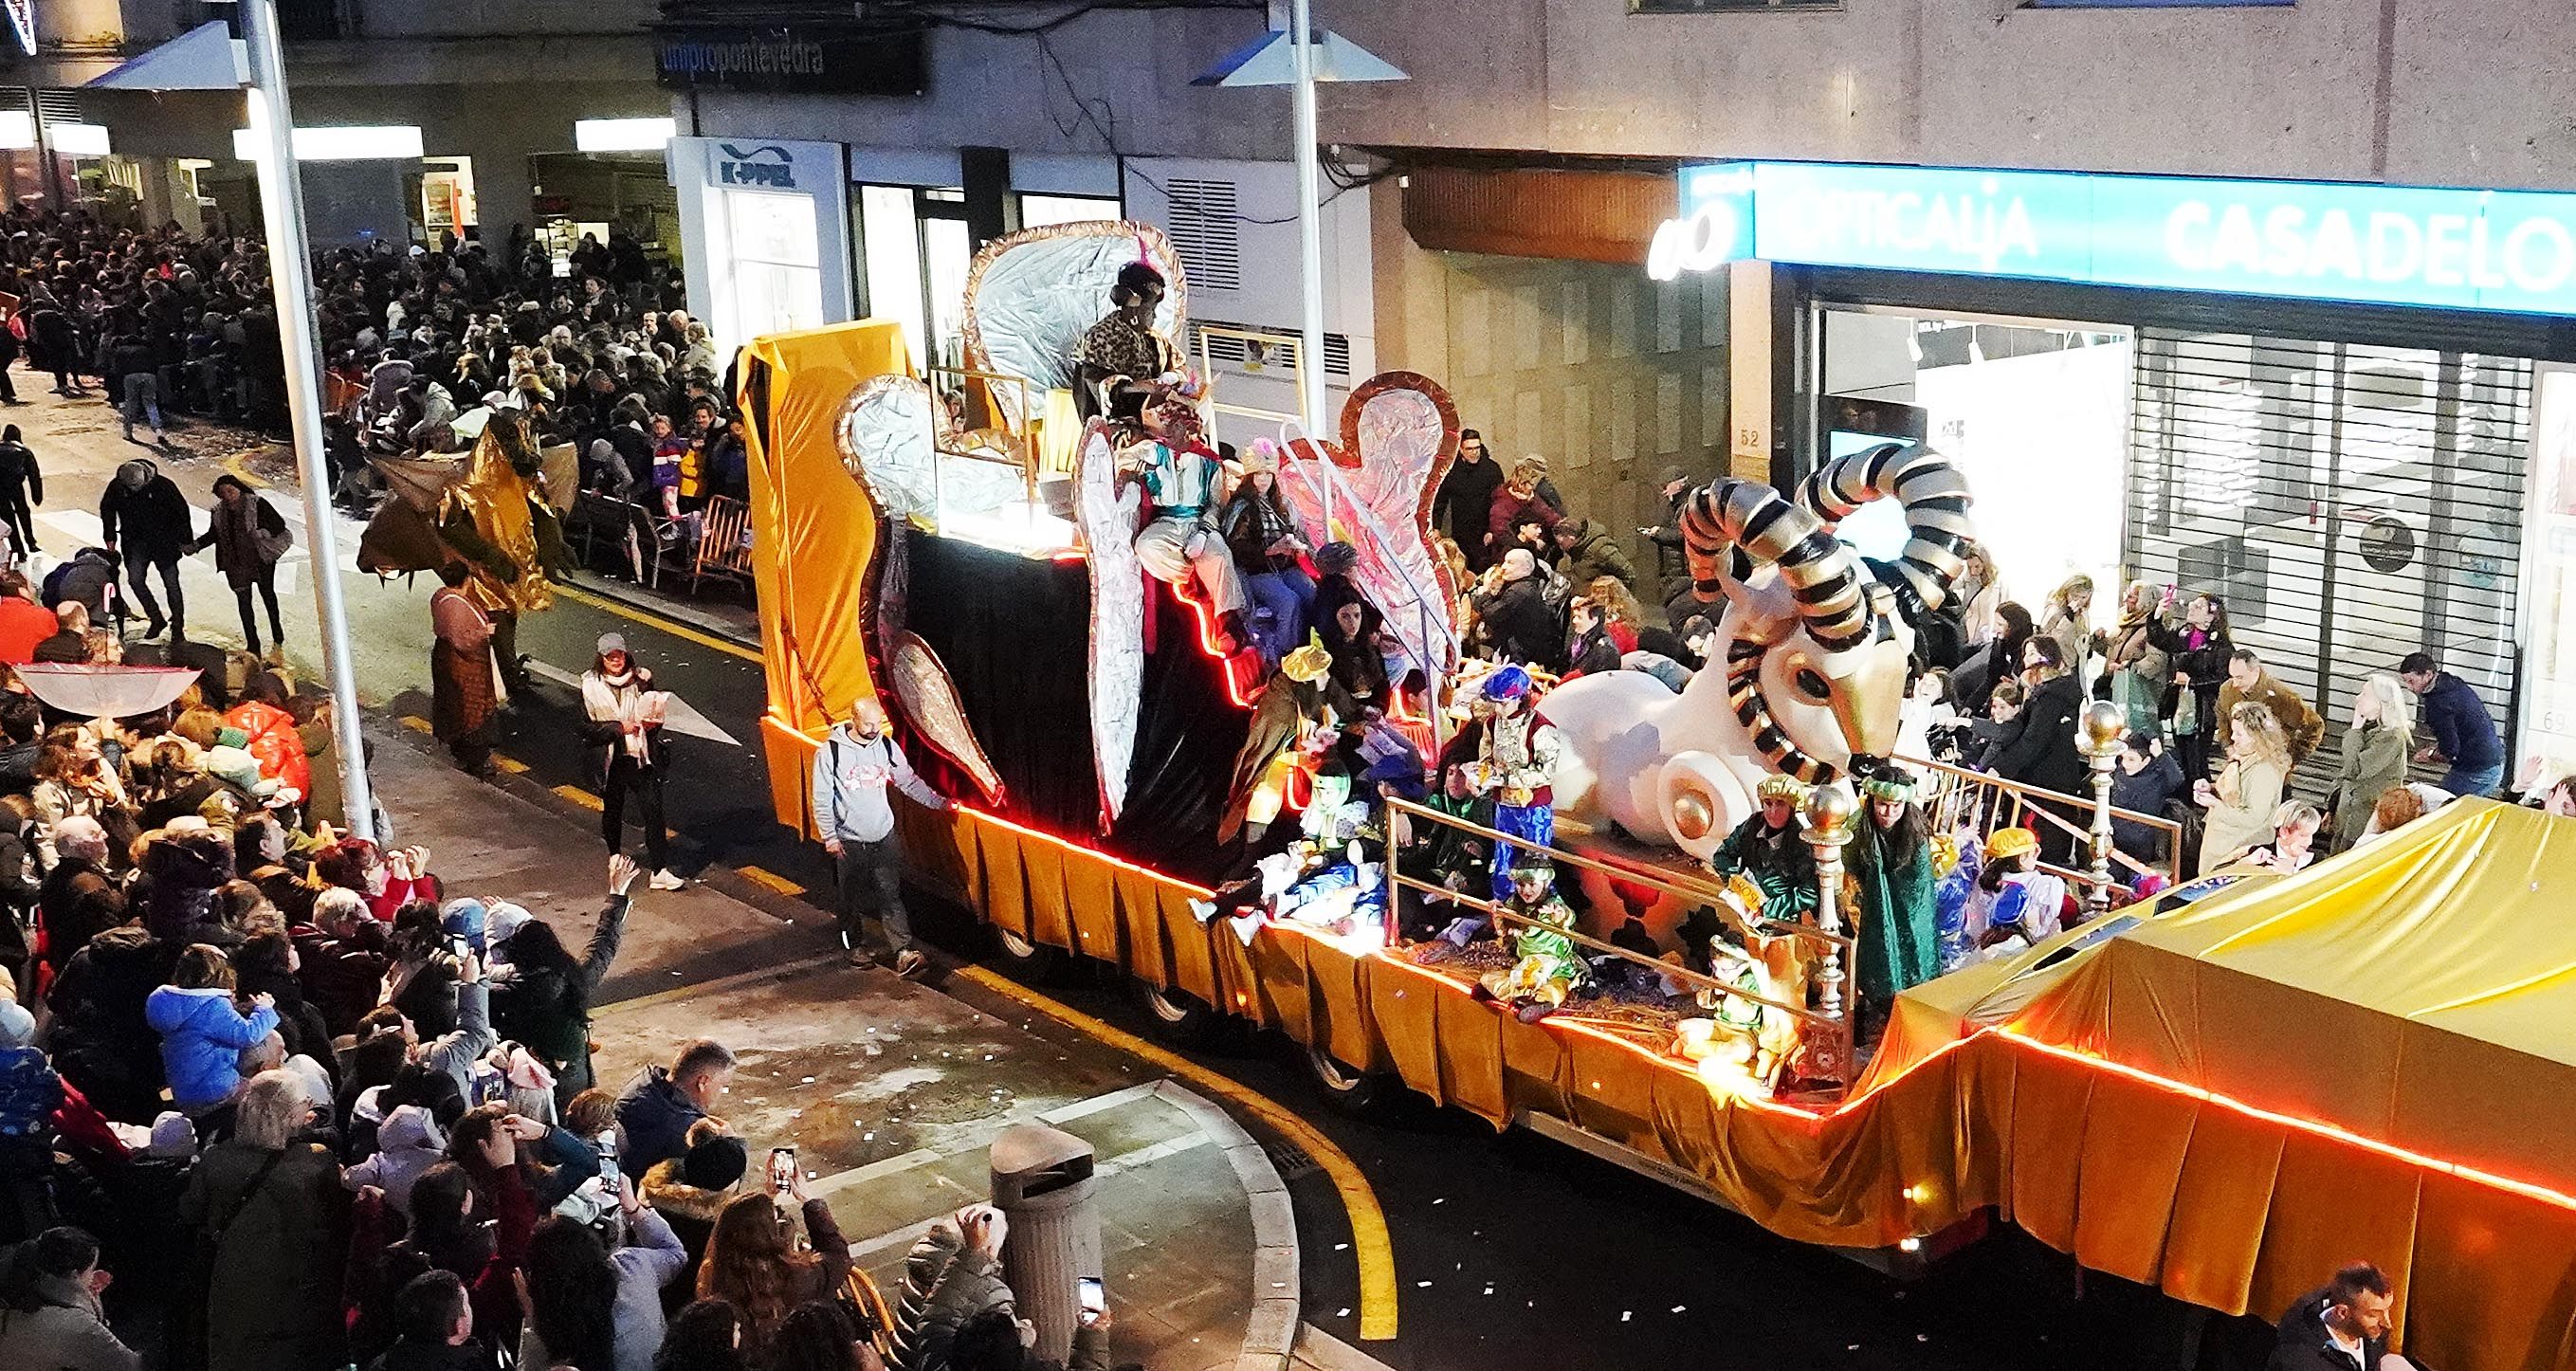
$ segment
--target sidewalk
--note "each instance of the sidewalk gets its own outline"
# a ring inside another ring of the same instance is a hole
[[[889,972],[846,967],[822,914],[806,906],[793,923],[698,883],[676,893],[639,890],[593,1026],[599,1080],[613,1090],[691,1037],[712,1036],[734,1048],[742,1060],[725,1114],[759,1159],[774,1145],[796,1145],[813,1194],[829,1201],[861,1264],[884,1285],[898,1285],[906,1248],[930,1223],[987,1194],[986,1147],[1003,1126],[1042,1121],[1090,1140],[1098,1160],[1105,1272],[1115,1319],[1112,1359],[1167,1371],[1284,1367],[1298,1324],[1299,1264],[1287,1194],[1266,1154],[1219,1110],[1102,1044],[1055,1042]],[[582,948],[604,898],[605,854],[589,825],[448,768],[421,737],[370,720],[377,784],[400,843],[426,846],[451,895],[512,898],[557,927],[569,947]]]

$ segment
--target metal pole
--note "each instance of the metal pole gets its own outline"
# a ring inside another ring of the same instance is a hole
[[[292,141],[293,124],[274,0],[242,0],[239,6],[252,84],[246,93],[251,127],[264,152],[259,177],[297,463],[302,487],[322,642],[323,665],[334,699],[334,738],[351,836],[375,839],[374,812],[338,566],[318,381],[321,369],[303,199]]]
[[[1837,780],[1815,787],[1806,802],[1804,838],[1812,850],[1818,887],[1817,929],[1829,937],[1840,938],[1845,930],[1840,908],[1844,878],[1843,849],[1851,840],[1859,803],[1847,783]],[[1838,944],[1828,943],[1814,975],[1818,1013],[1834,1023],[1838,1031],[1828,1041],[1809,1050],[1812,1073],[1821,1080],[1848,1081],[1853,1057],[1851,1016],[1846,1012],[1843,992],[1846,976]]]
[[[2112,881],[2111,860],[2114,844],[2111,813],[2113,769],[2124,744],[2126,714],[2112,701],[2095,701],[2080,722],[2079,748],[2088,759],[2094,795],[2093,813],[2089,831],[2090,867],[2084,905],[2089,919],[2108,911]]]
[[[46,119],[42,111],[39,88],[31,86],[25,88],[40,167],[44,173],[46,188],[53,210],[58,214],[68,212],[72,207],[64,195],[59,160],[51,148]]]
[[[1325,351],[1318,116],[1310,0],[1292,0],[1290,11],[1295,78],[1294,125],[1297,153],[1302,315],[1299,370],[1300,408],[1305,435],[1320,447],[1332,435],[1325,425]],[[1325,539],[1332,539],[1333,500],[1329,483],[1321,496]]]

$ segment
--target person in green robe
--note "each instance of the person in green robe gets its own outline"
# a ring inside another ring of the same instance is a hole
[[[1926,821],[1917,803],[1918,780],[1902,767],[1887,763],[1861,780],[1864,810],[1846,854],[1847,868],[1857,889],[1858,986],[1864,1022],[1884,1023],[1899,992],[1939,975],[1934,872]]]
[[[1792,777],[1776,774],[1765,777],[1756,789],[1761,809],[1737,826],[1710,856],[1710,868],[1721,878],[1742,874],[1760,890],[1764,898],[1758,913],[1762,918],[1787,923],[1808,922],[1816,908],[1818,895],[1813,854],[1803,836],[1796,813],[1809,787]]]
[[[1519,960],[1508,970],[1490,972],[1479,979],[1484,993],[1510,1006],[1523,1023],[1535,1022],[1561,1006],[1587,974],[1578,946],[1568,934],[1576,928],[1577,914],[1553,889],[1554,868],[1544,854],[1526,852],[1511,873],[1511,892],[1501,903],[1516,919],[1506,920],[1503,930]]]

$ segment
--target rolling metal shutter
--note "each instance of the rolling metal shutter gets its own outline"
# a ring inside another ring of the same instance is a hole
[[[2533,365],[2525,358],[2150,327],[2138,333],[2124,560],[2134,576],[2225,596],[2237,645],[2257,650],[2271,670],[2329,717],[2331,749],[2362,680],[2424,650],[2476,689],[2507,738],[2514,704],[2516,600]],[[2335,769],[2332,753],[2300,769],[2303,793],[2321,791]]]

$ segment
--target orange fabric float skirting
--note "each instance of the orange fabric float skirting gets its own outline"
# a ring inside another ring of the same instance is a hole
[[[1525,1026],[1411,962],[1273,926],[1245,945],[1222,923],[1200,925],[1187,906],[1203,889],[975,811],[946,815],[897,806],[916,876],[968,899],[984,917],[1038,942],[1085,954],[1268,1027],[1502,1127],[1522,1112],[1550,1115],[1697,1176],[1744,1214],[1793,1240],[1874,1248],[1937,1231],[1987,1206],[2087,1265],[2219,1310],[2273,1316],[2345,1260],[2376,1259],[2400,1281],[2406,1345],[2428,1363],[2450,1369],[2576,1367],[2576,1199],[2494,1184],[2021,1037],[1985,1030],[1946,1046],[1827,1113],[1715,1093],[1683,1062],[1563,1017]]]

